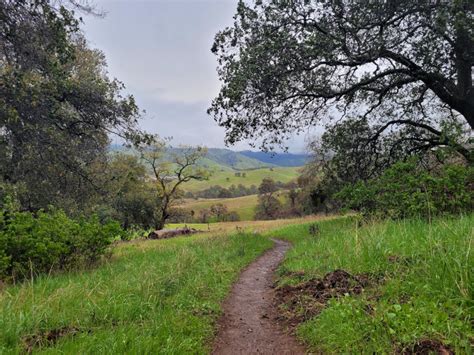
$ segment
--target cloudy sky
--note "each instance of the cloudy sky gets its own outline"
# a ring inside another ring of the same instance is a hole
[[[224,131],[205,113],[212,99],[217,93],[220,87],[216,72],[216,58],[210,51],[214,36],[220,30],[232,24],[238,0],[94,0],[96,7],[107,14],[104,18],[89,16],[84,18],[83,30],[91,45],[102,50],[107,58],[109,74],[124,82],[128,92],[134,95],[140,107],[146,111],[145,117],[141,124],[145,130],[159,134],[164,137],[172,136],[174,144],[203,144],[209,147],[224,147]],[[304,149],[305,136],[294,137],[289,143],[290,151],[297,152]],[[244,142],[230,149],[245,149],[249,146]]]

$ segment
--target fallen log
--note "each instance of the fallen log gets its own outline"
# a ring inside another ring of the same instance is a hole
[[[197,229],[185,227],[184,228],[176,229],[165,229],[157,230],[153,231],[148,234],[147,239],[166,239],[184,235],[190,235],[199,232]]]

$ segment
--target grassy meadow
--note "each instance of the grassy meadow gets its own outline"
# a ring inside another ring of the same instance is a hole
[[[265,220],[229,222],[203,223],[171,223],[166,225],[167,228],[181,228],[186,226],[188,227],[207,232],[209,234],[215,234],[220,235],[225,234],[229,234],[233,232],[239,232],[255,234],[260,234],[286,226],[304,224],[324,220],[332,220],[340,217],[336,215],[320,216],[311,215],[307,216],[285,219]]]
[[[378,280],[368,287],[359,295],[346,295],[338,299],[332,299],[319,315],[306,320],[297,329],[298,335],[313,351],[327,353],[390,353],[413,350],[413,345],[424,339],[440,341],[456,353],[463,354],[471,353],[474,340],[474,332],[472,327],[474,306],[473,300],[474,290],[473,286],[474,258],[472,249],[474,234],[474,215],[457,218],[439,218],[430,223],[417,220],[395,221],[383,221],[359,227],[356,220],[348,218],[318,223],[320,233],[314,236],[310,234],[308,225],[289,226],[268,234],[273,237],[292,241],[293,247],[287,254],[279,270],[279,286],[303,284],[311,279],[320,278],[331,271],[342,269],[353,275],[369,275]],[[294,312],[303,317],[308,308],[307,304]]]
[[[296,219],[187,225],[205,231],[194,236],[163,240],[141,240],[117,243],[110,259],[94,269],[40,277],[17,285],[3,286],[0,295],[0,354],[29,352],[45,353],[208,353],[215,333],[216,322],[221,311],[221,304],[243,268],[273,245],[269,238],[287,239],[293,244],[277,272],[278,288],[300,285],[340,268],[354,275],[371,275],[379,281],[370,285],[359,295],[347,294],[330,300],[318,314],[307,319],[296,328],[296,335],[309,346],[310,351],[328,353],[391,353],[408,349],[420,339],[437,339],[457,353],[469,353],[474,337],[472,326],[473,297],[472,276],[474,264],[472,253],[474,215],[457,218],[439,218],[430,223],[417,220],[383,221],[360,225],[355,217],[309,217]],[[316,235],[311,235],[309,225],[318,225]],[[282,315],[289,313],[287,307],[281,304]],[[301,307],[292,311],[304,313],[308,310]],[[172,224],[167,227],[179,227],[183,225]]]
[[[6,286],[0,291],[0,353],[4,354],[32,351],[39,353],[135,353],[208,353],[214,333],[216,321],[221,309],[220,305],[243,267],[272,246],[272,241],[251,233],[243,233],[242,222],[212,224],[212,232],[166,240],[141,240],[117,244],[110,259],[95,269],[40,277],[18,285]],[[245,223],[248,232],[264,231],[291,223],[312,220],[306,218],[299,220],[283,220]]]
[[[183,188],[184,190],[193,192],[203,190],[213,185],[219,185],[222,187],[227,188],[233,185],[237,185],[241,184],[247,187],[254,185],[258,186],[264,178],[271,177],[274,181],[278,181],[285,183],[295,180],[298,176],[299,167],[273,167],[271,168],[261,168],[250,170],[243,170],[241,171],[231,170],[227,168],[219,168],[211,169],[212,173],[208,180],[204,181],[189,181]],[[247,176],[235,176],[236,173],[244,174]]]
[[[200,236],[160,241],[151,241],[121,244],[108,263],[92,271],[45,277],[4,290],[0,295],[0,353],[20,353],[32,348],[36,351],[74,353],[154,353],[159,349],[161,353],[206,353],[214,331],[214,323],[220,309],[220,304],[241,269],[272,245],[270,241],[245,235],[208,237]],[[65,329],[63,336],[53,342],[47,340],[49,335]]]

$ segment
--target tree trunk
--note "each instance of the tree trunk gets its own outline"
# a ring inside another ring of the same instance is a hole
[[[165,227],[166,221],[167,220],[169,216],[168,212],[169,204],[169,196],[164,196],[162,201],[162,205],[160,211],[160,215],[156,225],[156,229],[159,230],[163,229]]]
[[[456,84],[457,88],[457,95],[461,98],[460,107],[460,112],[466,119],[473,130],[474,128],[474,93],[472,85],[472,63],[474,55],[474,43],[465,29],[461,27],[456,30],[456,39],[454,48],[455,56],[455,61],[457,76],[457,80]],[[465,11],[472,11],[472,5],[467,3],[463,6]]]

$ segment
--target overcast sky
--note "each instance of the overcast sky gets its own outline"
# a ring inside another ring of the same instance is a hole
[[[128,92],[134,95],[141,109],[146,110],[145,119],[140,123],[143,128],[164,137],[172,136],[174,144],[203,144],[209,147],[224,147],[224,130],[218,126],[206,112],[212,99],[218,92],[220,86],[216,72],[216,58],[210,51],[214,36],[218,31],[232,24],[238,0],[94,0],[94,4],[107,15],[103,18],[89,16],[84,18],[83,30],[92,47],[100,48],[107,57],[109,75],[124,82]],[[305,136],[293,138],[289,144],[291,152],[303,151]],[[230,149],[248,149],[247,143],[242,143]]]

